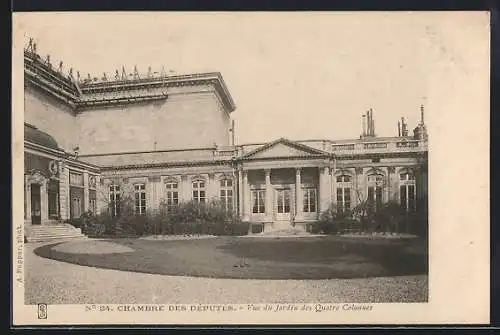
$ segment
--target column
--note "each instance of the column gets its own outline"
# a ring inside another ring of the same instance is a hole
[[[48,221],[48,188],[47,190],[48,184],[48,180],[46,179],[41,182],[40,187],[40,196],[41,216],[41,222],[42,224],[47,221]]]
[[[95,176],[95,182],[96,202],[96,206],[95,211],[96,209],[96,214],[101,214],[101,211],[105,209],[105,207],[100,204],[100,202],[99,198],[103,198],[107,201],[109,196],[108,193],[105,188],[102,187],[102,183],[101,178],[100,176]]]
[[[243,182],[242,171],[240,168],[238,171],[238,212],[241,217],[243,217],[244,213],[244,209],[243,190]]]
[[[210,173],[209,175],[208,173],[207,190],[207,201],[210,201],[218,198],[218,190],[216,176],[214,173]]]
[[[192,188],[190,181],[187,175],[182,175],[181,177],[180,190],[180,198],[179,200],[183,202],[188,202],[192,200],[191,194]]]
[[[58,162],[59,170],[59,206],[60,216],[63,221],[69,219],[69,197],[70,199],[69,190],[69,171],[63,162]]]
[[[387,192],[388,196],[387,197],[388,201],[397,201],[397,190],[398,186],[394,177],[395,177],[395,168],[394,166],[390,166],[388,167],[387,168]]]
[[[249,221],[250,219],[250,209],[251,205],[250,200],[251,196],[250,195],[248,181],[248,171],[243,170],[243,199],[244,203],[243,210],[244,214],[243,217],[243,221]]]
[[[26,217],[25,219],[30,225],[31,223],[31,184],[29,180],[28,176],[25,175],[25,182],[26,202]]]
[[[364,177],[363,172],[363,168],[361,167],[356,167],[355,170],[355,175],[356,181],[355,179],[356,194],[357,204],[359,204],[359,200],[361,202],[368,200],[365,198],[367,197],[365,189]]]
[[[320,212],[327,210],[330,204],[329,202],[330,198],[330,188],[329,171],[329,167],[321,167],[319,170],[319,175],[320,173],[319,180],[319,206]]]
[[[84,193],[83,206],[84,204],[83,211],[83,212],[87,212],[88,211],[90,206],[89,205],[89,176],[87,171],[83,172]]]
[[[161,178],[158,176],[154,176],[152,177],[148,177],[147,182],[146,190],[147,194],[147,200],[146,202],[147,210],[152,212],[157,213],[159,209],[160,199],[160,193],[162,189],[161,186]]]
[[[301,168],[296,168],[295,183],[295,208],[296,206],[295,213],[295,221],[302,220],[303,218],[303,197],[301,183]]]
[[[271,170],[266,168],[265,173],[265,191],[266,189],[265,198],[265,207],[266,221],[270,221],[269,222],[273,221],[273,193],[272,195],[273,190],[271,182]]]
[[[333,168],[331,169],[330,180],[331,203],[336,209],[337,201],[337,195],[336,178],[337,164],[335,159],[333,162]]]

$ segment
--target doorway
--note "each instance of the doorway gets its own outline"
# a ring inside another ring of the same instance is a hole
[[[83,188],[73,187],[71,187],[70,190],[71,205],[70,208],[70,217],[75,219],[80,217],[84,210],[83,205],[84,193]]]
[[[36,225],[40,225],[41,223],[41,189],[39,184],[31,184],[31,220],[32,224]]]
[[[290,221],[291,217],[290,215],[291,209],[290,207],[291,203],[291,190],[289,189],[277,189],[276,192],[277,192],[276,197],[276,220],[279,221]]]

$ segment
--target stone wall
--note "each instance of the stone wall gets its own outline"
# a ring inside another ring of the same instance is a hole
[[[166,101],[151,102],[103,109],[84,111],[77,116],[76,123],[79,130],[78,139],[81,154],[93,154],[129,151],[142,151],[176,149],[213,147],[214,143],[223,146],[229,145],[229,137],[230,120],[229,116],[222,108],[215,93],[209,91],[200,93],[194,92],[171,94]]]
[[[76,126],[76,121],[71,108],[52,97],[44,92],[26,84],[24,98],[24,121],[32,125],[54,137],[60,147],[68,151],[72,151],[76,144],[76,135],[78,132]]]

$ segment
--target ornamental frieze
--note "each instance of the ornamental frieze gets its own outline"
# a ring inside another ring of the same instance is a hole
[[[60,173],[59,168],[59,162],[55,160],[53,160],[49,162],[49,166],[48,167],[50,175],[50,178],[58,178]]]
[[[96,176],[89,176],[89,187],[92,188],[96,188]]]

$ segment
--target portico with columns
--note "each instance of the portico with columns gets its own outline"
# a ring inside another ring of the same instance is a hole
[[[263,225],[264,231],[268,231],[293,228],[306,231],[306,225],[317,221],[320,213],[328,208],[332,201],[333,191],[331,175],[335,168],[335,157],[330,153],[284,139],[279,139],[250,152],[242,157],[238,167],[238,177],[241,187],[239,193],[240,203],[239,210],[243,221]]]

